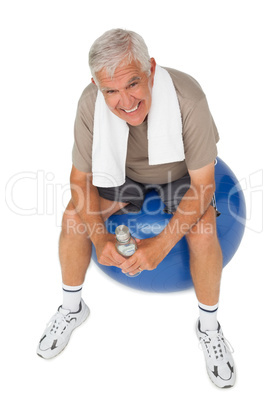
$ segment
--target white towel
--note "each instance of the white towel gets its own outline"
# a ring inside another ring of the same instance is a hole
[[[154,84],[152,90],[152,102],[148,117],[148,149],[149,165],[155,165],[181,161],[185,159],[182,135],[182,122],[179,104],[172,80],[168,72],[164,69],[157,65],[154,80]],[[95,107],[94,120],[92,158],[93,185],[100,187],[113,187],[122,185],[125,181],[125,169],[129,129],[127,123],[111,112],[106,104],[102,92],[98,91]]]

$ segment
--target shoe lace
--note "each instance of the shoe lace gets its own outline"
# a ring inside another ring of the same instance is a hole
[[[57,313],[53,315],[47,324],[47,327],[50,327],[50,334],[53,335],[62,333],[60,334],[62,334],[69,324],[71,322],[67,319],[69,318],[68,314],[66,315],[63,314],[59,312],[57,312]]]
[[[234,352],[234,349],[231,344],[222,334],[218,333],[214,335],[208,334],[201,338],[199,342],[199,348],[203,349],[202,348],[202,344],[204,345],[207,351],[209,356],[212,357],[216,358],[218,360],[224,360],[227,354],[227,352],[232,353]]]

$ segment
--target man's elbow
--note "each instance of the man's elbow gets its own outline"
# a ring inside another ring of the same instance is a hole
[[[79,185],[79,184],[81,185],[85,183],[92,184],[92,173],[88,173],[80,171],[78,169],[77,170],[73,164],[73,166],[70,175],[70,183],[72,184]]]
[[[215,192],[215,182],[210,182],[210,183],[199,185],[195,187],[196,198],[197,200],[198,198],[201,211],[202,214],[207,208],[211,202],[214,194]]]
[[[211,183],[210,183],[205,186],[204,187],[201,192],[201,196],[202,204],[205,205],[209,205],[211,202],[216,189],[215,182],[215,181]]]

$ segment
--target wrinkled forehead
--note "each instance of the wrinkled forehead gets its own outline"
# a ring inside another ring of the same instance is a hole
[[[96,73],[96,77],[101,88],[108,87],[117,83],[123,84],[127,85],[136,80],[141,80],[146,74],[142,69],[140,64],[135,61],[131,61],[133,62],[127,64],[123,62],[118,66],[112,74],[105,67],[100,71]]]

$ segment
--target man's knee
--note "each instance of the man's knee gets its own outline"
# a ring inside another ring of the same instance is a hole
[[[216,224],[215,215],[215,211],[213,207],[209,207],[208,211],[206,213],[200,221],[190,229],[186,236],[187,241],[190,251],[197,253],[200,252],[204,252],[209,250],[213,247],[218,246],[218,241]]]
[[[66,208],[66,209],[63,215],[62,222],[62,235],[65,236],[83,235],[87,234],[87,232],[86,227],[77,213],[75,208],[71,200]]]

